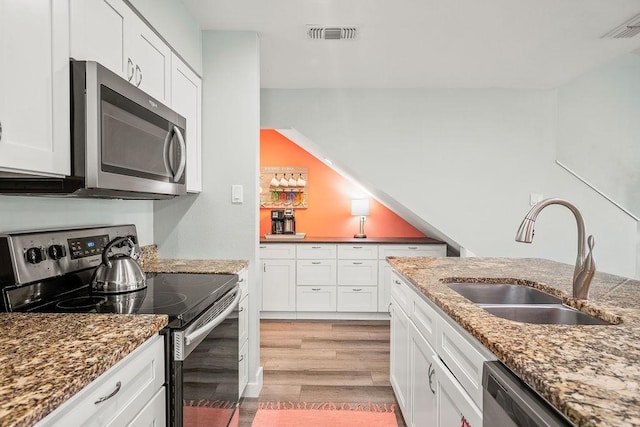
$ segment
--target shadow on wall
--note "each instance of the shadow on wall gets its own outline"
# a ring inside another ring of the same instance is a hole
[[[370,214],[367,218],[365,228],[368,237],[425,237],[424,234],[373,198],[358,184],[347,179],[321,161],[275,130],[267,129],[260,132],[260,167],[302,167],[307,168],[306,184],[308,208],[295,210],[296,231],[305,233],[309,236],[324,237],[352,237],[359,230],[359,217],[351,215],[351,199],[370,198]],[[260,232],[261,236],[270,232],[271,225],[270,218],[271,208],[260,208]],[[261,188],[261,191],[269,191],[269,188]]]

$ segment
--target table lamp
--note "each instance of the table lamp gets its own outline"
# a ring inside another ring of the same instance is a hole
[[[353,238],[366,238],[366,234],[364,232],[364,225],[366,218],[370,213],[370,203],[369,199],[351,199],[351,214],[355,216],[360,216],[360,226],[359,233],[355,234]]]

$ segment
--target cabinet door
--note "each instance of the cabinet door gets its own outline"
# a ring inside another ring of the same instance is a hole
[[[239,304],[238,322],[239,336],[239,346],[242,346],[248,339],[248,315],[249,297],[245,295],[241,300]]]
[[[148,94],[167,105],[169,105],[171,70],[171,50],[154,31],[134,14],[128,24],[132,39],[128,40],[125,46],[134,65],[133,83]]]
[[[389,256],[394,256],[401,257],[405,256],[410,257],[414,256],[435,257],[446,257],[446,244],[431,244],[409,245],[395,244],[393,245],[380,245],[378,253],[380,259],[384,259]]]
[[[0,1],[0,109],[0,170],[43,174],[66,175],[70,174],[69,61],[69,1],[34,0],[29,2],[17,1]]]
[[[171,58],[172,63],[171,74],[171,107],[179,114],[186,118],[186,143],[187,147],[186,186],[188,192],[200,192],[202,188],[201,143],[201,79],[179,58],[174,53]]]
[[[409,425],[415,427],[432,426],[436,426],[436,395],[435,372],[432,362],[435,352],[424,337],[420,333],[411,323],[410,336],[410,401],[409,406],[411,415],[410,419],[406,420]]]
[[[297,311],[309,311],[336,312],[336,286],[297,286]]]
[[[248,342],[245,342],[240,349],[239,354],[239,395],[241,398],[248,382]]]
[[[410,322],[407,316],[393,298],[390,307],[391,318],[390,323],[390,381],[403,416],[405,420],[410,420],[410,413],[408,412],[409,396],[409,334]]]
[[[373,312],[377,311],[377,287],[373,286],[367,286],[349,287],[343,286],[338,288],[337,311],[342,312]]]
[[[162,387],[156,394],[134,418],[125,424],[125,420],[118,419],[109,424],[109,427],[116,427],[124,425],[134,427],[141,427],[145,426],[152,427],[165,427],[167,423],[166,408],[166,394],[165,387]]]
[[[262,311],[295,311],[295,260],[263,260],[262,283]]]
[[[131,9],[121,0],[71,0],[71,33],[70,44],[72,57],[79,60],[89,60],[96,61],[131,82],[133,78],[134,66],[132,60],[128,57],[124,47],[131,36],[128,32],[127,24],[133,15]]]
[[[482,426],[482,413],[470,397],[443,363],[438,356],[434,356],[432,361],[435,369],[436,397],[437,413],[437,427],[463,426],[468,427],[478,427]]]

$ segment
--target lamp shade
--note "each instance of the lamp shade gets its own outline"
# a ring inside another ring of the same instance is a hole
[[[351,199],[351,214],[355,216],[368,216],[370,213],[370,203],[369,199]]]

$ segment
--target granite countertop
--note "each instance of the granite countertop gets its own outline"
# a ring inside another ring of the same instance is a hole
[[[65,314],[8,313],[0,313],[0,409],[0,426],[31,426],[54,410],[139,346],[166,326],[168,316],[162,315]]]
[[[274,237],[266,238],[265,236],[261,236],[260,243],[347,243],[370,244],[445,244],[445,242],[436,239],[425,237],[421,238],[407,237],[369,237],[365,238],[343,237],[330,237],[306,236],[302,239],[298,238],[286,237],[286,235],[281,235],[284,237]]]
[[[141,255],[139,262],[145,272],[158,273],[182,273],[205,274],[237,274],[248,266],[248,260],[242,260],[188,259],[162,259],[158,258],[156,245],[150,245],[141,247]]]
[[[592,281],[589,301],[571,299],[573,266],[542,259],[475,258],[391,258],[387,261],[423,294],[437,305],[492,352],[508,367],[576,424],[580,426],[640,426],[640,281],[598,272]],[[504,283],[516,280],[520,283],[538,288],[563,297],[563,302],[588,313],[617,324],[601,326],[591,325],[556,325],[526,324],[495,317],[443,284],[454,281],[470,281],[474,279],[487,283]]]

